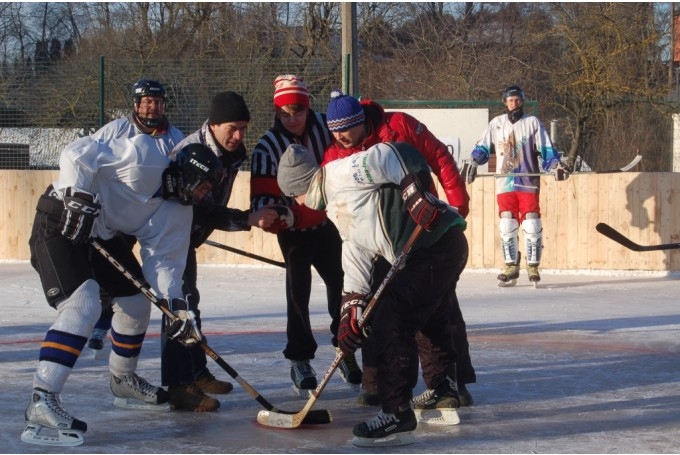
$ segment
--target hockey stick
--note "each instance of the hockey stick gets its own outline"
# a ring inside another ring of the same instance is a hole
[[[345,353],[339,350],[334,360],[302,410],[294,414],[284,414],[271,410],[263,411],[259,411],[257,417],[257,422],[265,426],[279,428],[297,428],[304,421],[311,409],[326,386],[335,371],[345,356]],[[367,305],[358,323],[360,328],[364,325],[364,321],[368,319],[375,309],[377,303],[387,285],[391,282],[395,274],[399,271],[412,247],[422,231],[422,227],[416,224],[416,227],[404,246],[401,252],[395,260],[387,274]]]
[[[92,246],[146,296],[154,305],[160,309],[162,313],[172,321],[177,318],[166,306],[162,305],[160,301],[151,288],[141,282],[135,277],[121,264],[96,240],[91,241]],[[287,412],[276,408],[263,397],[247,382],[224,360],[211,348],[202,340],[197,343],[205,352],[210,357],[247,391],[257,402],[269,411],[279,413],[285,415]],[[308,424],[327,424],[331,422],[332,417],[329,411],[325,410],[318,410],[306,416],[303,423]]]
[[[596,230],[605,236],[629,249],[637,252],[654,251],[676,249],[680,249],[680,243],[675,243],[645,246],[637,244],[610,226],[604,223],[598,223],[596,226]]]
[[[624,167],[610,170],[600,171],[584,171],[571,173],[570,176],[600,174],[605,174],[627,172],[637,165],[642,159],[642,155],[638,154],[633,160]],[[497,178],[520,177],[531,177],[552,175],[548,172],[538,173],[499,173],[477,174],[475,178],[482,177],[493,177]]]
[[[261,256],[251,253],[232,247],[215,242],[208,239],[204,243],[211,246],[222,249],[227,251],[245,256],[249,258],[254,259],[273,265],[284,268],[286,267],[284,262],[277,261]]]

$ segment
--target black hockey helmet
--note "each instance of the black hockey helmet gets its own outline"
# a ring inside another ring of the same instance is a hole
[[[165,88],[160,82],[146,78],[142,78],[134,83],[133,88],[133,97],[136,104],[143,96],[154,96],[163,98],[164,101],[167,101],[167,93]]]
[[[146,78],[142,78],[135,82],[133,86],[134,111],[136,117],[140,123],[148,128],[155,128],[161,124],[163,120],[162,116],[158,118],[141,117],[138,111],[140,102],[143,97],[158,97],[162,99],[164,104],[167,103],[167,93],[165,88],[160,82]]]
[[[164,182],[166,186],[174,186],[172,193],[175,193],[183,205],[191,205],[195,200],[194,193],[204,182],[209,182],[211,188],[221,182],[224,174],[224,169],[222,163],[209,147],[200,143],[193,143],[185,146],[177,153],[174,160],[170,165],[171,170],[170,175],[174,177],[173,182]]]
[[[505,103],[506,99],[511,96],[518,96],[523,102],[525,99],[525,95],[523,91],[519,86],[515,85],[512,85],[503,90],[502,99],[503,103]]]

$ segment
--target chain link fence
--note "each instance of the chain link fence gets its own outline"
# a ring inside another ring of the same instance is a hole
[[[324,113],[332,89],[342,87],[341,62],[324,59],[267,59],[269,58],[159,61],[141,63],[137,60],[106,60],[101,58],[88,61],[66,61],[53,66],[0,68],[0,169],[57,169],[60,151],[70,142],[97,129],[111,120],[128,115],[132,108],[132,84],[142,76],[161,81],[168,92],[169,100],[166,112],[171,123],[187,135],[199,128],[207,117],[211,98],[220,91],[233,90],[243,95],[251,111],[251,120],[245,143],[247,149],[251,151],[259,138],[273,123],[273,81],[277,75],[291,73],[305,78],[312,96],[312,108]]]

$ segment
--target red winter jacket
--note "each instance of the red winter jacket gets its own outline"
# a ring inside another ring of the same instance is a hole
[[[349,156],[382,142],[406,142],[412,145],[424,155],[428,164],[441,183],[449,204],[457,208],[462,217],[466,217],[469,212],[469,199],[464,180],[461,176],[456,165],[455,161],[445,145],[440,141],[428,130],[426,126],[413,117],[403,112],[385,112],[381,105],[371,100],[360,101],[367,118],[369,133],[363,143],[356,147],[347,149],[336,142],[327,149],[324,155],[322,165],[335,160]]]

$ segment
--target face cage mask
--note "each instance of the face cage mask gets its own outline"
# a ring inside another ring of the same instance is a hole
[[[164,115],[157,119],[153,119],[149,118],[141,117],[138,112],[139,108],[139,103],[141,102],[141,98],[134,101],[135,107],[134,115],[138,122],[147,128],[153,129],[161,125],[164,119]],[[165,112],[165,101],[163,101],[163,109]]]

